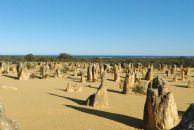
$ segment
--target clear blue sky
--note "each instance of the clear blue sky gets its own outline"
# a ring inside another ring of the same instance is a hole
[[[105,55],[105,54],[116,55],[194,55],[194,0],[0,0],[0,54],[26,54],[30,53],[37,54],[58,54],[62,52],[66,52],[72,54],[94,54]]]

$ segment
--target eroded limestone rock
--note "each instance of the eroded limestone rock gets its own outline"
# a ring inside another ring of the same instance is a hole
[[[144,118],[143,116],[144,122],[144,129],[147,130],[168,130],[174,127],[178,124],[179,120],[178,116],[177,107],[174,98],[173,94],[169,91],[167,82],[162,79],[158,77],[157,76],[154,80],[149,83],[147,91],[147,95],[146,102],[144,108]]]

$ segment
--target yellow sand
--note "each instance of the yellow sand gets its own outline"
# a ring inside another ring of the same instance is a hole
[[[142,128],[143,110],[144,105],[146,96],[142,95],[135,95],[135,94],[126,96],[120,93],[121,91],[118,84],[112,81],[108,80],[109,98],[110,108],[106,109],[97,110],[93,108],[82,105],[83,101],[87,99],[87,97],[95,92],[97,87],[99,86],[99,82],[95,83],[78,83],[80,77],[75,78],[61,79],[54,79],[52,78],[47,80],[35,79],[31,79],[27,81],[19,81],[9,77],[0,76],[0,84],[3,84],[9,87],[15,87],[19,89],[16,91],[12,89],[0,88],[0,102],[5,106],[7,115],[8,118],[17,120],[21,129],[22,130],[128,130]],[[184,112],[191,103],[194,102],[194,88],[184,88],[187,84],[188,80],[189,79],[175,83],[170,82],[171,86],[171,90],[174,94],[180,115]],[[63,91],[69,81],[72,85],[73,84],[83,85],[83,92],[69,93]],[[194,70],[192,70],[192,74],[189,78],[194,80]],[[171,81],[173,77],[171,77],[166,79]],[[159,74],[163,77],[165,74]]]

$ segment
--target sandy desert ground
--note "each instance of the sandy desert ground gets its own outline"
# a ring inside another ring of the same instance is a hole
[[[0,90],[0,101],[6,109],[6,113],[8,118],[12,119],[17,120],[21,130],[125,130],[142,129],[143,120],[143,110],[146,97],[145,95],[136,94],[126,95],[121,94],[121,90],[118,83],[112,81],[110,80],[114,78],[110,74],[107,86],[108,90],[110,108],[104,109],[96,109],[83,105],[83,101],[87,99],[89,95],[93,94],[99,86],[100,82],[94,82],[96,83],[89,82],[83,83],[79,83],[80,77],[69,76],[68,78],[62,79],[51,78],[46,80],[40,79],[32,79],[24,81],[20,81],[12,78],[17,75],[12,73],[7,76],[0,76],[0,84],[9,87],[13,87],[18,88],[18,90],[14,90],[10,88],[3,89],[2,87]],[[193,101],[194,97],[194,88],[186,88],[189,79],[194,80],[194,69],[191,69],[191,73],[188,80],[187,78],[185,81],[178,81],[177,83],[169,82],[170,88],[174,95],[177,105],[179,112],[180,118],[183,113]],[[83,92],[68,93],[64,91],[65,87],[66,87],[68,82],[72,84],[77,84],[83,86]],[[169,81],[171,81],[173,77],[166,78],[165,74],[157,71],[155,71],[155,75],[159,75]]]

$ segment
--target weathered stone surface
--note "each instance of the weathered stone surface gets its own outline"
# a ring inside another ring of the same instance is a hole
[[[141,80],[141,76],[142,76],[141,72],[135,72],[135,83],[140,81]]]
[[[177,69],[176,65],[173,65],[170,71],[171,71],[171,74],[174,75],[176,74],[176,67]]]
[[[173,82],[177,82],[177,76],[175,75],[173,79]]]
[[[18,78],[17,76],[18,80],[28,80],[30,78],[30,74],[27,69],[22,63],[18,63],[16,68],[17,70],[17,74]]]
[[[42,65],[40,70],[41,74],[41,78],[44,79],[48,79],[49,77],[50,67],[47,65]]]
[[[102,75],[104,71],[104,65],[102,64],[100,64],[100,75]]]
[[[148,70],[145,77],[145,80],[152,80],[153,78],[153,73],[151,68],[148,68]]]
[[[1,104],[0,106],[0,130],[19,130],[19,128],[16,122],[12,120],[8,119],[7,118],[5,114],[5,110],[3,106]]]
[[[20,74],[22,70],[22,68],[25,66],[21,63],[18,63],[16,67],[17,75],[18,78]]]
[[[7,70],[7,66],[6,62],[1,61],[0,64],[0,73],[4,74],[8,73]]]
[[[92,80],[93,82],[97,81],[97,65],[95,63],[92,67]]]
[[[89,96],[85,103],[87,104],[85,105],[87,105],[98,108],[105,108],[109,107],[108,98],[107,89],[106,87],[107,73],[105,70],[102,77],[102,80],[99,88],[96,93]]]
[[[75,66],[74,71],[74,76],[78,76],[77,72],[77,68]]]
[[[11,65],[9,69],[12,73],[16,73],[17,71],[16,70],[16,66],[15,65]]]
[[[87,71],[87,79],[88,81],[92,81],[92,65],[89,65]]]
[[[168,69],[165,71],[166,76],[169,77],[170,73]]]
[[[79,85],[78,87],[78,84],[74,85],[72,85],[69,83],[68,83],[66,88],[65,91],[68,92],[82,92],[82,86]]]
[[[28,80],[30,77],[30,75],[27,69],[26,68],[22,68],[21,71],[20,70],[18,77],[19,75],[18,79],[21,80]]]
[[[136,69],[137,67],[137,71],[140,72],[142,71],[143,67],[144,66],[140,63],[138,63]]]
[[[180,70],[181,76],[181,80],[185,80],[185,73],[183,69],[181,72]]]
[[[80,73],[81,77],[80,82],[84,83],[85,82],[86,82],[84,75],[84,72],[82,70]]]
[[[167,82],[162,79],[158,77],[157,76],[154,80],[149,83],[147,91],[147,96],[144,108],[144,118],[143,116],[144,122],[144,129],[147,130],[168,130],[176,126],[178,123],[179,122],[177,109],[173,94],[169,91]]]
[[[125,80],[123,86],[123,94],[130,94],[131,93],[135,83],[135,74],[133,73],[130,73],[126,74]]]
[[[158,66],[158,70],[161,71],[162,69],[162,65],[160,63]]]
[[[116,65],[115,64],[113,69],[114,71],[114,81],[119,82],[120,80],[120,78],[119,67]]]
[[[57,78],[62,78],[62,76],[59,68],[58,67],[55,71],[54,77]]]
[[[190,80],[188,82],[188,86],[186,87],[190,88],[193,88],[194,86],[194,82]]]
[[[181,122],[174,128],[171,130],[194,130],[194,103],[190,105],[190,106],[183,115]]]
[[[184,74],[187,76],[189,76],[190,72],[190,68],[188,67],[186,68],[184,68]]]

